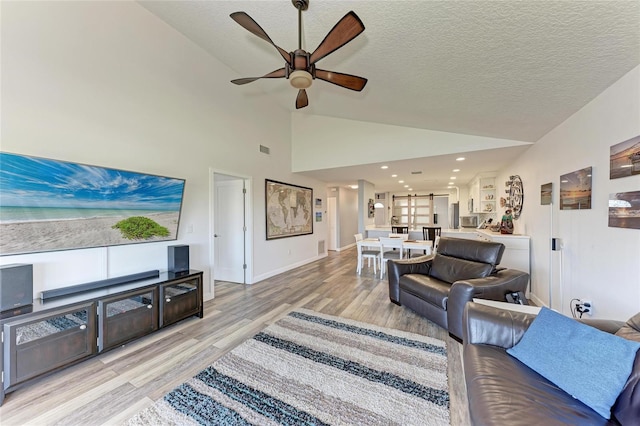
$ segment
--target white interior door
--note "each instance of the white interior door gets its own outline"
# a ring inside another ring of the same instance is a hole
[[[244,179],[215,174],[214,237],[214,280],[242,283],[246,283],[245,270],[245,233],[244,212],[245,208]]]
[[[328,245],[327,249],[333,251],[337,250],[337,201],[336,197],[328,197],[327,208],[328,234]]]

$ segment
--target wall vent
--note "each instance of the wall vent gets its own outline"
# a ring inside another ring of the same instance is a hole
[[[270,154],[270,148],[266,146],[262,145],[260,145],[260,152],[267,154]]]
[[[325,240],[321,240],[319,241],[318,242],[318,255],[325,254]]]
[[[414,175],[422,174],[422,171],[412,171],[411,174]]]

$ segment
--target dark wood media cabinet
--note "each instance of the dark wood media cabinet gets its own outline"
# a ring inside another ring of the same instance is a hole
[[[194,315],[203,318],[203,275],[201,271],[192,270],[182,273],[163,272],[157,277],[46,300],[35,299],[32,306],[21,308],[13,312],[4,312],[0,320],[2,348],[0,359],[2,385],[0,389],[0,406],[4,400],[5,395],[37,378],[61,369],[119,346]]]

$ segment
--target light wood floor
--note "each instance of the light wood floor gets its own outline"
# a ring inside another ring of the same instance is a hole
[[[83,425],[120,424],[251,336],[298,306],[324,313],[439,338],[447,342],[448,351],[452,425],[469,425],[469,420],[460,354],[461,345],[449,337],[446,331],[403,307],[396,306],[388,300],[388,281],[379,279],[366,266],[361,276],[356,275],[355,249],[332,253],[326,258],[250,286],[216,281],[215,299],[205,303],[205,319],[193,317],[130,344],[103,354],[36,381],[7,395],[0,412],[0,424],[5,425]]]

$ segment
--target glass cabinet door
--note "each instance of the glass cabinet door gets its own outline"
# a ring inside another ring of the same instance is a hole
[[[167,283],[161,286],[161,326],[165,326],[173,323],[190,316],[195,315],[201,315],[202,301],[201,303],[202,293],[202,287],[200,275],[180,282]]]
[[[109,298],[102,299],[98,303],[99,326],[98,339],[98,348],[100,352],[107,349],[124,343],[130,340],[150,333],[158,329],[157,291],[154,287],[150,289],[140,290]]]
[[[96,312],[94,302],[83,305],[71,307],[25,319],[6,322],[4,326],[4,334],[9,337],[5,340],[5,388],[91,355],[96,352]]]

